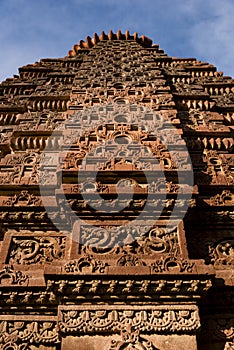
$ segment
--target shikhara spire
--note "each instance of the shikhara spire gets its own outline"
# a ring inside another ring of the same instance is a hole
[[[234,196],[233,159],[234,86],[232,78],[223,76],[213,65],[191,58],[180,58],[168,56],[146,36],[112,31],[81,40],[64,58],[50,58],[19,68],[19,75],[4,81],[0,86],[0,261],[0,344],[4,350],[42,350],[103,349],[110,350],[139,349],[143,350],[192,349],[230,349],[234,346],[232,301],[233,297],[233,212]]]

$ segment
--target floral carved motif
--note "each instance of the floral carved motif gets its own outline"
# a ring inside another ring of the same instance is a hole
[[[129,255],[129,253],[138,254],[153,254],[158,255],[172,253],[177,256],[179,249],[177,227],[172,228],[156,227],[151,228],[146,234],[142,234],[147,230],[147,226],[136,225],[132,227],[123,227],[119,231],[117,226],[116,228],[112,226],[113,232],[111,236],[108,230],[108,227],[91,228],[87,226],[82,225],[80,231],[80,242],[87,245],[80,248],[80,253],[84,254],[86,253],[93,254],[96,252],[95,245],[95,241],[99,242],[99,241],[103,242],[103,247],[97,252],[100,254],[111,254],[116,252]],[[122,239],[124,244],[122,247],[116,248],[114,246],[115,240],[116,242],[119,236]],[[131,235],[136,237],[136,241],[131,244],[127,244],[129,235],[131,238]],[[144,265],[143,261],[141,264]]]
[[[144,350],[158,350],[150,341],[141,336],[139,330],[134,331],[130,325],[122,329],[121,334],[122,340],[120,341],[112,340],[109,350],[122,350],[126,349],[131,350],[137,349]]]
[[[191,273],[194,272],[195,263],[189,262],[188,260],[171,255],[170,257],[170,254],[167,258],[162,257],[161,260],[157,260],[153,263],[152,267],[154,272],[160,273],[161,272],[171,271],[178,272],[187,272]]]
[[[0,321],[0,346],[5,350],[9,349],[24,350],[30,349],[30,344],[36,344],[53,345],[58,343],[58,333],[57,328],[55,322],[45,321],[37,321],[33,322],[23,321]]]
[[[146,254],[148,253],[161,254],[165,254],[173,252],[175,254],[177,254],[179,249],[177,228],[166,229],[162,227],[154,227],[156,228],[152,228],[146,236],[138,237],[140,238],[136,240],[139,246],[138,252]]]
[[[135,256],[130,254],[123,255],[119,260],[118,259],[117,265],[122,266],[142,266],[146,264],[142,261],[142,260]]]
[[[205,172],[207,174],[211,177],[211,184],[218,184],[233,185],[234,183],[234,178],[232,169],[233,169],[234,162],[234,158],[233,154],[226,154],[218,153],[217,151],[209,150],[205,150],[204,152],[203,161],[207,164],[207,168]]]
[[[137,310],[133,308],[124,306],[109,307],[107,308],[99,306],[95,308],[92,307],[88,308],[72,306],[74,307],[65,307],[61,306],[59,314],[59,328],[62,333],[81,333],[89,334],[93,332],[97,334],[106,332],[117,333],[122,329],[130,325],[131,325],[133,331],[138,330],[142,332],[149,332],[151,331],[159,333],[177,333],[182,331],[188,333],[196,331],[200,326],[199,316],[196,307],[159,307],[137,307]]]
[[[227,205],[225,206],[232,205],[233,205],[234,201],[234,194],[229,190],[223,190],[221,194],[218,194],[210,198],[210,205],[218,206]]]
[[[2,184],[13,184],[30,185],[38,183],[39,175],[39,165],[41,157],[39,153],[28,151],[23,153],[21,152],[14,154],[10,154],[1,160],[0,167],[0,180]]]
[[[91,273],[96,272],[103,273],[105,270],[106,265],[107,267],[107,263],[105,263],[93,258],[94,257],[90,256],[85,257],[85,256],[78,260],[73,260],[68,263],[64,266],[64,270],[69,273]]]
[[[57,112],[53,112],[50,110],[45,110],[42,112],[30,112],[22,114],[18,114],[17,117],[17,122],[19,123],[16,128],[17,132],[21,131],[21,132],[30,130],[33,131],[44,131],[53,130],[56,128],[58,128],[61,123],[64,119],[65,117]]]
[[[137,279],[114,279],[106,279],[100,276],[95,279],[87,280],[83,275],[80,279],[76,274],[73,279],[69,278],[57,280],[48,280],[46,289],[43,287],[38,290],[18,291],[5,288],[4,292],[1,296],[0,301],[0,306],[9,305],[15,305],[40,306],[44,305],[55,306],[61,301],[66,302],[68,301],[74,303],[80,302],[80,298],[92,302],[94,298],[109,299],[128,300],[132,298],[144,301],[144,302],[160,300],[161,296],[169,295],[174,297],[176,292],[184,296],[198,296],[206,292],[212,285],[210,280],[199,281],[198,279],[192,279],[188,281],[181,279],[170,280],[162,279],[155,280],[157,281]],[[33,281],[31,277],[30,282]]]
[[[209,246],[209,255],[211,259],[211,262],[218,268],[224,268],[226,267],[233,268],[234,264],[234,240],[232,239],[227,239],[225,240],[220,241],[222,242],[211,243]]]
[[[7,284],[8,285],[27,285],[29,277],[25,274],[20,271],[15,271],[12,266],[5,266],[0,272],[0,286]]]
[[[32,264],[36,264],[51,263],[55,260],[63,260],[65,252],[65,247],[66,237],[53,237],[39,236],[37,237],[13,237],[12,244],[9,256],[9,264],[25,264],[27,265]]]

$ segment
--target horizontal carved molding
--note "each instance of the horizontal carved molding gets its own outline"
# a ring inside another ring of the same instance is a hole
[[[0,306],[8,305],[9,307],[13,306],[19,308],[23,305],[33,305],[54,307],[64,301],[76,303],[83,300],[111,300],[140,300],[144,301],[155,300],[164,300],[170,298],[170,300],[197,300],[208,291],[211,286],[211,280],[207,279],[203,280],[193,279],[186,280],[177,278],[172,280],[169,278],[153,280],[140,278],[134,279],[133,276],[128,276],[128,279],[123,277],[121,279],[116,276],[112,279],[104,278],[99,275],[91,279],[84,276],[70,275],[65,278],[58,278],[55,280],[47,280],[46,285],[46,289],[43,283],[35,279],[36,273],[28,282],[34,281],[40,289],[36,290],[29,287],[17,292],[9,284],[6,289],[1,289]],[[47,271],[49,275],[58,273],[59,269],[54,267]]]
[[[43,344],[49,346],[57,344],[59,341],[58,331],[56,325],[56,318],[52,316],[41,316],[33,315],[15,316],[9,315],[7,316],[0,316],[0,348],[3,349],[18,349],[16,350],[30,349],[30,344]]]
[[[59,306],[58,322],[60,332],[64,334],[70,333],[83,334],[102,334],[107,332],[112,333],[118,333],[123,329],[130,325],[133,330],[138,330],[142,332],[171,333],[195,333],[200,327],[200,322],[197,306],[173,306],[169,305],[151,306],[133,306],[113,305],[109,306],[99,305],[91,306]]]

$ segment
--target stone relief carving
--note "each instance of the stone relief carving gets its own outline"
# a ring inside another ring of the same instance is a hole
[[[126,255],[121,256],[121,258],[117,261],[117,265],[122,266],[142,266],[146,264],[139,258],[130,254]]]
[[[36,237],[12,237],[12,243],[9,254],[9,264],[24,264],[28,265],[33,264],[46,264],[51,263],[56,260],[63,260],[65,252],[65,247],[66,237],[54,237],[38,236]]]
[[[98,307],[98,310],[92,309],[77,309],[77,307],[71,307],[66,309],[61,306],[59,317],[59,328],[62,333],[72,332],[70,333],[90,334],[95,331],[96,334],[101,334],[106,332],[117,333],[121,330],[131,325],[133,331],[138,330],[142,332],[151,332],[163,333],[165,332],[176,333],[182,331],[188,333],[196,331],[200,326],[199,316],[196,308],[187,307],[180,309],[177,307],[157,307],[147,308],[141,307],[137,310],[125,307],[123,311],[117,307],[112,310]]]
[[[125,327],[127,328],[122,329],[121,333],[122,341],[112,340],[111,344],[108,350],[115,350],[126,349],[131,350],[135,349],[144,350],[158,350],[150,341],[141,336],[139,330],[137,330],[133,331],[131,327],[132,326]]]
[[[176,92],[177,93],[181,95],[187,95],[189,96],[194,95],[203,96],[209,95],[204,91],[204,87],[202,85],[196,84],[191,84],[193,83],[187,84],[183,82],[178,82],[173,85]]]
[[[30,193],[29,191],[25,190],[24,190],[19,193],[20,194],[16,194],[13,196],[9,196],[8,199],[2,201],[2,203],[0,202],[1,205],[6,206],[39,206],[43,203],[42,202],[40,197]]]
[[[28,151],[24,153],[18,153],[14,154],[6,155],[6,157],[1,160],[0,167],[0,180],[2,184],[26,184],[24,185],[33,184],[38,184],[39,168],[40,158],[40,154],[30,151]]]
[[[133,261],[137,262],[137,255],[141,254],[151,254],[159,256],[162,255],[166,256],[170,253],[172,253],[176,256],[179,252],[178,236],[177,227],[164,229],[164,227],[155,227],[149,230],[147,234],[142,234],[146,231],[146,226],[141,226],[137,225],[133,227],[122,228],[120,232],[116,226],[116,233],[112,240],[118,239],[118,235],[121,235],[121,239],[127,243],[121,247],[116,248],[114,244],[110,244],[110,237],[108,227],[91,228],[82,225],[79,240],[81,244],[79,248],[79,253],[82,254],[119,254],[124,254],[125,258],[123,256],[122,265],[125,261],[126,264],[130,263],[126,257],[133,254],[137,254],[132,257]],[[138,238],[132,243],[128,245],[128,236],[134,235]],[[104,243],[98,250],[95,246],[95,239]],[[144,265],[144,263],[139,260],[138,263]],[[82,242],[84,242],[85,246],[82,246]]]
[[[49,221],[47,219],[47,213],[44,211],[39,212],[25,211],[21,212],[17,211],[5,212],[7,211],[0,211],[0,219],[5,223],[9,222],[8,223],[23,221],[24,222],[34,222],[35,220],[39,222],[45,221]],[[54,214],[55,218],[57,214],[58,216],[58,212],[55,212]]]
[[[82,273],[87,273],[98,272],[103,273],[105,270],[106,265],[107,267],[107,263],[102,262],[96,259],[91,256],[84,256],[78,260],[75,260],[71,261],[64,266],[64,270],[69,273],[77,273],[75,272]]]
[[[219,107],[228,107],[233,105],[234,103],[234,93],[232,92],[228,93],[223,93],[222,95],[215,97],[214,98],[214,99]]]
[[[154,281],[138,279],[129,279],[128,277],[121,279],[106,279],[100,276],[91,280],[86,280],[83,274],[80,278],[76,275],[75,279],[69,280],[67,275],[66,279],[52,280],[47,280],[46,291],[44,285],[37,290],[33,291],[30,289],[18,291],[10,289],[8,285],[1,294],[0,303],[1,306],[7,305],[26,306],[32,307],[36,305],[39,307],[46,305],[50,307],[56,307],[63,301],[68,301],[76,304],[83,300],[90,302],[104,298],[111,301],[118,300],[125,301],[133,298],[137,300],[141,300],[145,302],[161,300],[162,296],[168,296],[173,297],[178,293],[182,296],[192,296],[196,295],[198,297],[206,292],[212,285],[211,280],[206,279],[201,281],[197,279],[188,280],[178,279],[171,281],[161,278]],[[27,286],[26,284],[21,286]]]
[[[211,261],[215,266],[215,267],[220,269],[225,268],[233,268],[234,264],[234,240],[232,239],[225,239],[227,240],[223,240],[220,242],[214,242],[209,244],[209,254]]]
[[[21,350],[26,350],[30,348],[30,344],[43,344],[47,346],[57,344],[59,339],[58,337],[58,333],[55,322],[50,322],[48,318],[48,321],[37,321],[33,322],[23,321],[0,321],[0,345],[2,345],[4,350],[12,349]]]
[[[210,205],[219,206],[226,206],[233,205],[234,201],[234,193],[233,193],[229,190],[224,190],[220,193],[222,194],[218,194],[210,198]]]
[[[159,254],[167,254],[171,252],[172,252],[176,255],[179,251],[178,238],[177,228],[173,228],[165,229],[162,227],[156,227],[151,229],[146,237],[140,237],[137,241],[139,248],[136,252],[144,254],[150,253]]]
[[[183,124],[183,128],[188,131],[190,130],[194,130],[199,132],[206,132],[208,131],[213,132],[220,131],[229,133],[230,131],[229,127],[226,126],[225,123],[223,116],[216,112],[204,111],[199,110],[201,109],[195,109],[191,108],[188,112],[180,112],[179,115]],[[221,138],[220,141],[221,143]]]
[[[14,266],[5,266],[0,272],[0,286],[7,285],[19,285],[19,286],[23,285],[23,286],[28,284],[29,276],[20,271],[15,271],[13,267]]]
[[[212,179],[211,184],[216,184],[231,185],[234,183],[233,170],[232,172],[234,158],[232,154],[221,154],[216,151],[209,151],[205,150],[203,159],[204,161],[207,165],[207,170],[204,172],[210,175]]]
[[[115,101],[119,103],[134,102],[161,112],[178,128],[192,153],[203,152],[207,178],[200,185],[209,185],[209,198],[201,210],[199,206],[200,188],[198,188],[192,203],[194,210],[205,211],[201,222],[205,225],[221,225],[226,234],[234,217],[233,211],[229,208],[209,208],[219,206],[232,207],[233,195],[225,186],[233,185],[233,139],[230,135],[232,116],[230,111],[233,106],[233,81],[215,70],[213,66],[190,59],[182,60],[165,55],[157,46],[153,47],[150,39],[119,32],[115,34],[111,32],[82,41],[64,59],[42,60],[38,63],[20,68],[19,77],[5,81],[0,87],[1,101],[1,125],[0,170],[1,187],[6,193],[1,205],[0,218],[4,227],[28,227],[35,225],[48,224],[46,213],[32,207],[41,205],[39,197],[26,186],[38,186],[39,149],[43,149],[52,130],[74,110],[79,110],[87,106]],[[26,265],[59,263],[63,276],[47,282],[46,287],[36,290],[29,289],[27,272],[16,271],[9,265],[0,270],[1,292],[0,304],[4,307],[14,307],[18,313],[22,305],[39,310],[41,320],[33,322],[23,321],[1,321],[0,341],[4,350],[28,350],[32,344],[54,346],[58,341],[56,322],[42,321],[42,307],[55,311],[59,303],[102,302],[102,297],[128,301],[132,299],[146,303],[150,300],[160,302],[161,296],[174,298],[176,293],[191,298],[201,296],[211,285],[210,279],[194,279],[196,268],[195,263],[181,257],[180,240],[175,229],[166,231],[160,226],[152,230],[132,244],[127,244],[127,235],[132,233],[125,232],[126,246],[109,249],[104,243],[104,250],[80,246],[77,259],[61,262],[65,257],[65,237],[45,237],[44,232],[39,235],[14,235],[10,246],[9,263]],[[64,334],[76,334],[75,327],[81,332],[106,334],[104,329],[118,329],[119,340],[112,339],[111,350],[130,349],[150,350],[155,349],[145,336],[145,332],[191,334],[199,329],[199,320],[195,309],[177,309],[170,306],[164,309],[120,310],[91,309],[78,311],[72,308],[63,320]],[[69,176],[79,169],[81,160],[99,140],[113,139],[120,134],[145,145],[160,163],[161,169],[172,173],[176,166],[165,148],[153,141],[149,141],[147,131],[138,129],[132,130],[127,124],[111,129],[108,123],[106,127],[94,130],[82,140],[74,133],[72,149],[64,160],[62,156],[64,180],[69,182]],[[233,242],[229,236],[208,244],[209,252],[205,259],[217,269],[230,269],[233,265]],[[110,267],[126,270],[132,267],[149,268],[150,273],[166,274],[164,279],[148,279],[131,276],[122,279],[113,275],[108,279],[103,278]],[[150,159],[143,161],[147,154],[137,154],[133,164],[120,161],[107,163],[101,170],[108,172],[116,168],[152,170]],[[233,348],[233,326],[221,317],[212,333],[218,328],[219,338],[226,342],[225,350]],[[175,182],[168,178],[166,189],[169,195],[165,202],[168,216],[177,200],[178,187]],[[72,193],[68,193],[70,203],[73,209],[85,213],[88,204],[78,198],[80,188],[75,185]],[[145,206],[144,199],[137,198],[130,202],[127,210],[134,212]],[[97,182],[97,187],[102,194],[111,196],[111,185]],[[57,176],[48,170],[47,176],[40,181],[49,184],[57,184]],[[187,172],[185,156],[179,151],[175,157],[182,168]],[[168,271],[183,273],[183,279],[167,280]],[[90,272],[103,274],[88,280],[85,275]],[[156,210],[160,203],[155,198],[150,207]],[[93,233],[102,234],[105,240],[104,228],[100,227]],[[133,154],[135,150],[126,154],[122,148],[120,156],[125,157]],[[64,147],[69,146],[71,140],[64,137]],[[155,190],[159,190],[161,184],[155,180]],[[170,141],[179,148],[178,138]],[[142,188],[136,186],[139,194],[143,192]],[[10,284],[24,288],[13,289]],[[86,231],[87,238],[91,239],[91,233]],[[145,256],[153,258],[149,264]],[[115,202],[110,200],[109,205],[114,206]],[[185,206],[181,200],[180,209]],[[222,187],[213,189],[213,185]],[[58,215],[55,209],[53,216]],[[22,190],[16,186],[24,186]]]
[[[170,256],[169,254],[169,256],[165,258],[161,258],[161,260],[156,260],[153,264],[153,271],[158,273],[166,271],[171,271],[186,272],[190,273],[194,272],[195,263],[192,263],[187,260],[172,255]]]

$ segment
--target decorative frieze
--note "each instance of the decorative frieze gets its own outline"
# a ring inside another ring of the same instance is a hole
[[[38,346],[42,344],[47,347],[48,346],[56,345],[59,341],[58,331],[56,326],[55,317],[49,317],[41,316],[40,318],[37,316],[15,317],[13,318],[17,320],[11,320],[11,317],[7,317],[1,316],[0,321],[0,346],[2,346],[2,349],[8,349],[27,350],[31,348],[31,344],[34,344]],[[34,321],[31,321],[33,317]]]
[[[8,285],[7,286],[13,285],[24,286],[28,284],[29,276],[20,271],[15,271],[13,267],[14,266],[6,265],[0,272],[0,286]]]
[[[85,334],[93,334],[94,332],[97,334],[114,333],[118,333],[122,330],[128,328],[129,325],[133,331],[138,330],[141,332],[167,333],[195,333],[200,327],[200,322],[197,307],[191,306],[172,306],[167,305],[161,306],[139,306],[133,307],[121,305],[110,306],[107,308],[101,305],[94,306],[63,306],[59,307],[59,319],[58,323],[60,332],[64,333]]]
[[[49,264],[57,260],[63,260],[65,256],[65,247],[66,237],[61,237],[41,236],[37,235],[36,237],[25,237],[27,236],[19,237],[13,237],[11,246],[10,246],[8,262],[10,264],[21,264],[25,265],[38,264]]]

